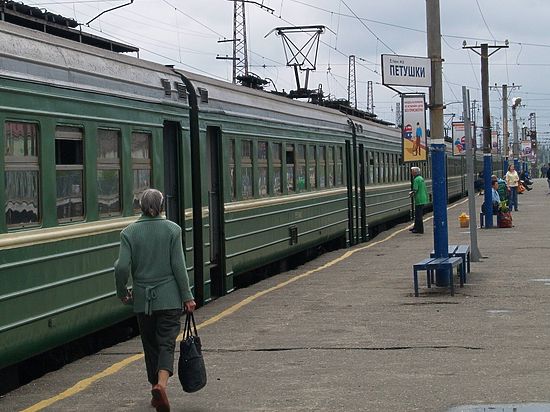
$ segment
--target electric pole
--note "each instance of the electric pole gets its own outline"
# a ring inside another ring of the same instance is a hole
[[[240,1],[234,0],[233,39],[233,83],[236,84],[238,76],[248,76],[248,60],[247,45],[246,24],[245,1]]]
[[[509,131],[508,118],[508,101],[510,93],[514,90],[520,88],[520,86],[516,86],[513,82],[511,88],[506,84],[502,84],[503,114],[503,171],[505,174],[508,168],[509,155],[510,151],[509,140],[510,135]]]
[[[439,0],[426,0],[427,42],[428,57],[431,61],[431,76],[430,101],[429,105],[430,111],[431,147],[432,179],[434,231],[434,250],[436,258],[448,258],[448,252],[447,192],[446,181],[446,149],[444,137],[444,128],[442,74],[440,13],[440,5]],[[447,286],[449,281],[449,270],[436,270],[436,286]]]
[[[251,3],[255,4],[261,8],[273,13],[274,10],[254,1],[248,0],[229,0],[234,2],[233,25],[233,39],[227,40],[220,40],[219,43],[231,41],[233,44],[233,53],[232,57],[227,57],[217,56],[216,59],[223,60],[232,60],[232,79],[233,85],[237,83],[238,78],[247,78],[249,75],[247,40],[246,25],[246,14],[245,3]]]
[[[482,99],[483,133],[483,146],[484,172],[484,205],[483,210],[485,218],[485,226],[488,230],[493,227],[492,199],[491,177],[492,173],[491,144],[491,123],[489,93],[489,57],[502,48],[508,48],[508,41],[506,41],[504,46],[490,46],[486,43],[476,46],[467,46],[464,40],[463,48],[472,50],[477,54],[481,56],[481,77]],[[496,50],[489,54],[489,48]],[[480,49],[479,53],[476,49]]]
[[[401,104],[400,102],[396,102],[396,124],[398,127],[402,127],[402,115]]]
[[[508,85],[503,83],[502,87],[502,91],[503,107],[502,105],[503,113],[503,158],[505,159],[505,163],[507,163],[508,156],[509,152],[509,143],[508,120]],[[507,169],[507,165],[503,165],[505,171]]]
[[[532,176],[537,176],[537,169],[538,165],[537,156],[538,151],[537,142],[536,118],[536,113],[530,113],[529,118],[529,133],[531,144],[531,151],[532,155],[531,159],[533,160],[532,167],[530,172]]]
[[[368,81],[367,84],[367,112],[374,113],[374,104],[373,85],[373,81]]]
[[[466,144],[467,182],[468,198],[470,221],[470,232],[471,254],[471,260],[475,262],[480,262],[481,254],[478,248],[477,235],[476,209],[475,202],[474,175],[474,157],[473,144],[474,136],[470,135],[472,130],[470,117],[469,92],[465,86],[462,86],[463,106],[463,118],[465,134]]]
[[[355,58],[354,54],[349,56],[348,87],[348,101],[351,107],[357,109],[356,80],[356,71]]]

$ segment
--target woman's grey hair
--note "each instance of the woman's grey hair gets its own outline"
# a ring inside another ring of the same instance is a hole
[[[161,213],[163,205],[163,194],[159,191],[155,189],[146,189],[142,194],[140,201],[140,206],[142,211],[144,215],[152,217],[156,217]]]
[[[411,167],[411,171],[415,172],[419,174],[420,174],[421,170],[420,168],[415,166],[416,167]]]

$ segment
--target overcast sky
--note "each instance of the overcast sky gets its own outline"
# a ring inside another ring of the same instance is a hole
[[[394,92],[381,85],[380,54],[427,56],[425,0],[263,0],[256,1],[274,10],[273,14],[253,4],[246,5],[247,29],[250,71],[273,80],[279,90],[295,88],[293,70],[287,67],[281,38],[272,33],[265,37],[275,27],[298,25],[323,25],[328,28],[321,38],[316,72],[311,74],[309,88],[314,88],[322,82],[324,92],[335,98],[347,98],[348,55],[356,55],[357,96],[359,108],[366,108],[366,81],[374,82],[375,113],[384,120],[395,121],[395,104],[399,99]],[[550,0],[441,0],[442,53],[444,60],[444,101],[448,104],[446,120],[450,121],[453,112],[460,117],[462,100],[461,86],[466,85],[471,91],[471,98],[481,101],[479,56],[472,51],[462,49],[463,39],[470,45],[485,43],[502,45],[509,39],[509,48],[500,50],[490,57],[490,85],[514,84],[522,87],[511,92],[511,97],[521,96],[523,105],[518,111],[519,118],[526,123],[530,113],[536,113],[538,131],[542,138],[550,129],[550,33],[547,28],[550,15]],[[86,31],[138,46],[142,58],[231,81],[231,61],[216,60],[217,55],[232,55],[231,43],[219,43],[218,39],[232,39],[233,1],[224,0],[134,0],[133,4],[106,14],[94,21]],[[102,11],[129,1],[110,1],[26,0],[27,3],[86,23]],[[490,91],[491,114],[499,124],[502,119],[502,103],[499,91]],[[478,123],[482,120],[479,110]]]

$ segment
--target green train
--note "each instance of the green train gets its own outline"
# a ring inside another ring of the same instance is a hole
[[[241,275],[331,242],[344,246],[363,242],[387,223],[410,216],[410,166],[401,162],[400,130],[379,121],[246,88],[116,53],[127,50],[113,42],[102,44],[96,36],[85,44],[0,20],[0,152],[0,202],[6,209],[0,216],[0,365],[1,369],[131,317],[130,309],[116,300],[112,267],[118,253],[120,231],[139,216],[139,194],[148,187],[160,188],[166,195],[166,216],[184,227],[184,249],[195,296],[200,305],[234,290]],[[449,198],[465,195],[465,160],[449,156],[447,166]],[[424,174],[429,180],[430,166],[422,163]]]

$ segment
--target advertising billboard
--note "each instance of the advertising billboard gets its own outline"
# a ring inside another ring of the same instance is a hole
[[[431,61],[429,58],[419,57],[382,54],[382,81],[383,85],[400,86],[427,87],[431,87]]]
[[[425,96],[422,94],[402,94],[402,117],[403,121],[402,132],[402,146],[403,162],[427,161],[427,156],[426,120],[425,109]]]
[[[462,156],[466,154],[467,143],[465,133],[464,122],[452,122],[452,142],[453,155]],[[471,135],[475,143],[475,125],[472,121],[471,126]]]
[[[491,153],[494,154],[498,154],[499,150],[498,137],[498,132],[494,130],[492,131],[491,132]]]

